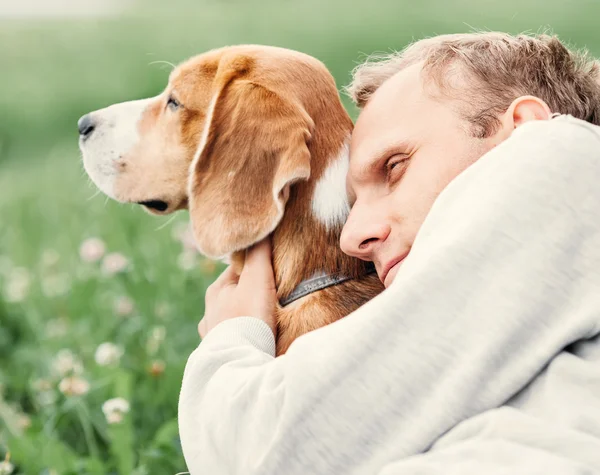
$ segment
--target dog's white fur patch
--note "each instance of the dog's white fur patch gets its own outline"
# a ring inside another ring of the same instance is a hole
[[[312,202],[312,211],[316,218],[328,228],[345,223],[350,210],[346,186],[346,178],[349,167],[349,143],[346,142],[337,156],[329,165],[322,176],[317,183],[314,192]]]
[[[85,141],[81,141],[80,145],[83,155],[84,168],[92,180],[101,191],[113,199],[118,200],[115,194],[115,182],[119,173],[115,163],[133,147],[139,140],[138,123],[145,109],[154,98],[119,103],[91,113],[95,126],[93,133]]]

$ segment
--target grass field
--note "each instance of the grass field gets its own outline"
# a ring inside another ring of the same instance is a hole
[[[298,49],[324,60],[341,87],[348,81],[349,72],[365,53],[398,49],[417,37],[475,29],[536,32],[548,27],[575,46],[586,47],[600,56],[600,1],[564,1],[505,0],[500,7],[493,1],[373,0],[367,3],[316,0],[245,2],[230,0],[204,2],[179,0],[168,2],[142,1],[118,16],[60,19],[0,19],[0,420],[0,460],[11,457],[0,469],[22,474],[173,474],[186,471],[177,436],[176,414],[178,393],[186,358],[198,342],[195,325],[203,313],[204,290],[222,267],[193,254],[185,237],[185,212],[172,219],[151,217],[135,207],[116,204],[98,195],[83,172],[77,145],[76,119],[82,114],[115,102],[154,95],[164,86],[170,67],[161,61],[176,63],[196,53],[227,44],[262,43]],[[121,411],[102,404],[116,397]],[[357,112],[345,101],[354,117]]]

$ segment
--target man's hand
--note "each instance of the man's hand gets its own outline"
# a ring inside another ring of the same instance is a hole
[[[210,330],[223,321],[237,317],[244,316],[255,317],[267,323],[275,335],[276,331],[275,310],[277,300],[273,269],[271,259],[271,247],[270,238],[266,238],[248,250],[241,275],[237,276],[230,265],[215,282],[207,288],[205,300],[205,314],[198,326],[199,337],[204,338]]]

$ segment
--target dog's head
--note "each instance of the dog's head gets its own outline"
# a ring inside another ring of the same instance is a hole
[[[80,142],[86,171],[100,190],[118,201],[140,203],[153,213],[164,214],[189,207],[196,240],[200,251],[207,256],[218,257],[246,248],[271,233],[282,219],[290,185],[297,181],[310,179],[311,169],[309,146],[315,127],[315,115],[329,107],[341,108],[334,81],[322,63],[306,55],[285,49],[257,46],[237,46],[212,51],[188,60],[172,72],[166,89],[156,97],[113,105],[86,115],[79,120]]]

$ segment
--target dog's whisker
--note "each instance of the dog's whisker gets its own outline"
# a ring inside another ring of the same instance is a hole
[[[156,227],[155,232],[160,230],[162,229],[171,223],[171,222],[178,216],[174,215],[173,216],[169,218],[166,222],[162,224],[157,228]]]
[[[157,60],[149,63],[149,66],[156,64],[165,64],[171,66],[172,69],[175,69],[176,66],[172,63],[168,61],[164,60]]]
[[[86,201],[89,201],[95,198],[97,195],[101,193],[101,190],[96,190],[93,194],[93,195],[89,197]]]

